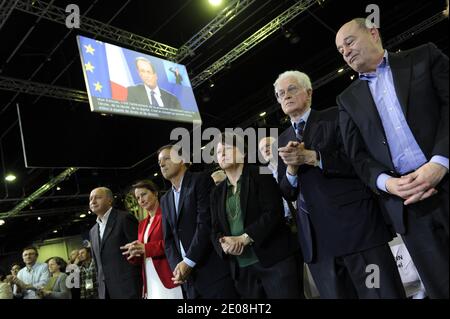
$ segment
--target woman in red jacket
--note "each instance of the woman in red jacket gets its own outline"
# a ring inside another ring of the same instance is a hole
[[[139,223],[138,234],[138,240],[121,247],[130,262],[134,264],[142,264],[143,286],[143,295],[145,299],[183,299],[182,291],[180,286],[174,284],[171,279],[173,275],[165,255],[162,225],[162,217],[158,199],[158,190],[156,186],[152,181],[144,180],[132,185],[138,204],[148,212],[148,217],[143,220]]]

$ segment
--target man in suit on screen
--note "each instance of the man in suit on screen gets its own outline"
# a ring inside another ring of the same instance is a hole
[[[180,102],[176,96],[162,89],[158,85],[158,77],[154,65],[147,59],[143,57],[138,57],[135,62],[138,73],[144,84],[128,87],[128,94],[127,101],[142,104],[175,109],[182,109]]]

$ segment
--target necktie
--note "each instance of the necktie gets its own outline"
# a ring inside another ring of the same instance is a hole
[[[301,143],[302,141],[303,143],[303,134],[305,125],[305,121],[303,120],[302,120],[298,123],[294,123],[294,128],[296,135],[297,140]]]
[[[303,143],[303,136],[305,124],[306,124],[304,120],[302,120],[298,123],[294,123],[294,127],[297,140],[301,143],[302,141]],[[300,210],[304,213],[309,214],[302,192],[300,192],[300,197],[299,206]]]
[[[151,101],[150,99],[150,104],[155,106],[159,106],[156,100],[155,93],[152,89],[150,92],[151,92],[150,95]]]

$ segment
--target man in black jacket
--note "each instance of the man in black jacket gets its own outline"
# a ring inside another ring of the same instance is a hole
[[[90,239],[92,247],[92,252],[97,271],[98,295],[99,299],[140,299],[142,286],[140,267],[131,265],[122,254],[120,247],[130,242],[137,240],[138,223],[134,216],[129,213],[112,208],[113,200],[113,194],[107,187],[100,187],[93,190],[90,195],[89,204],[90,210],[97,215],[97,221],[90,231]]]
[[[405,294],[397,268],[388,243],[393,237],[384,222],[380,211],[369,189],[358,179],[343,149],[339,130],[337,109],[333,108],[320,112],[311,109],[312,97],[312,89],[309,77],[305,74],[298,71],[287,71],[279,76],[274,84],[276,97],[284,113],[290,117],[292,125],[282,133],[279,139],[279,151],[280,159],[278,175],[283,196],[290,201],[297,200],[297,219],[299,239],[305,262],[307,262],[322,298],[404,298]]]
[[[237,297],[228,267],[215,253],[211,241],[211,218],[209,206],[209,194],[214,185],[212,178],[207,174],[189,172],[173,146],[169,145],[161,148],[158,152],[158,161],[163,177],[171,182],[172,187],[161,199],[162,214],[165,248],[166,255],[174,275],[174,283],[181,284],[188,299],[203,298],[220,299]]]
[[[429,44],[395,54],[384,51],[378,28],[366,25],[365,19],[361,18],[346,23],[339,31],[336,37],[337,49],[351,68],[359,73],[359,78],[337,97],[340,113],[340,126],[346,151],[361,179],[377,194],[388,215],[387,219],[401,235],[416,266],[428,294],[432,298],[449,298],[449,180],[448,175],[449,159],[449,60],[435,45]]]

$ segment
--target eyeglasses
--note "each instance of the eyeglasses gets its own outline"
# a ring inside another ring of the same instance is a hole
[[[288,91],[282,90],[276,91],[275,94],[276,97],[279,101],[285,98],[286,94],[288,94],[292,96],[294,96],[298,94],[300,90],[300,87],[292,85],[290,85],[287,90]]]

